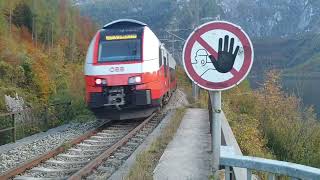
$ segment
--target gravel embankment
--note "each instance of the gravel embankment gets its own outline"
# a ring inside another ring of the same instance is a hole
[[[182,91],[178,89],[177,89],[170,99],[169,103],[165,106],[165,111],[178,108],[181,107],[189,105],[189,104],[187,100],[186,94]]]
[[[0,146],[0,174],[8,170],[32,159],[46,152],[54,149],[65,142],[73,139],[79,136],[98,125],[98,122],[89,122],[87,123],[76,123],[64,125],[59,127],[55,128],[43,133],[39,133],[29,137],[19,140],[15,143]],[[181,90],[177,89],[175,93],[172,96],[169,102],[166,106],[164,110],[167,111],[188,105],[188,102],[185,94]]]
[[[17,141],[16,143],[7,144],[0,147],[0,174],[10,169],[30,160],[46,152],[54,149],[65,142],[73,139],[79,136],[98,125],[98,122],[89,122],[87,123],[74,123],[65,125],[55,128],[43,133],[39,133],[29,137],[27,137]]]

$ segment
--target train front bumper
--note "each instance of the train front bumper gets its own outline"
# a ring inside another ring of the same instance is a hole
[[[91,108],[109,107],[122,108],[128,108],[132,107],[145,106],[152,105],[151,92],[151,90],[134,90],[128,91],[123,87],[116,87],[118,88],[113,88],[105,90],[102,92],[92,92],[89,94],[90,98],[88,105]]]

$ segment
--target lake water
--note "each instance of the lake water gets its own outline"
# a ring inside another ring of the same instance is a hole
[[[295,77],[287,76],[282,78],[282,84],[283,90],[290,94],[293,94],[297,96],[302,99],[302,104],[303,102],[304,107],[310,106],[314,106],[314,108],[317,114],[318,119],[320,119],[320,76],[308,77]],[[249,77],[252,89],[253,88],[258,88],[260,83],[264,81],[260,78],[254,77]]]
[[[285,91],[291,93],[293,93],[302,99],[304,105],[309,106],[313,105],[317,113],[318,119],[320,116],[320,76],[318,77],[283,77],[282,80],[282,85]]]

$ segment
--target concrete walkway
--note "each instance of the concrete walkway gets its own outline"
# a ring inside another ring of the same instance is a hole
[[[169,144],[161,158],[157,166],[154,171],[154,176],[153,176],[155,180],[200,180],[205,179],[207,180],[210,174],[210,137],[209,130],[208,111],[201,109],[188,109],[178,130],[173,140]]]

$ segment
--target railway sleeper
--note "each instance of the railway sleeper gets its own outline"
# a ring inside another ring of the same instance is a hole
[[[46,162],[42,164],[41,167],[46,168],[59,169],[57,168],[62,169],[77,168],[81,168],[86,164],[62,164],[48,163]]]
[[[64,180],[68,178],[67,176],[65,177],[50,177],[52,178],[48,177],[40,177],[36,178],[38,177],[26,176],[18,176],[13,179],[15,180]]]
[[[127,159],[128,155],[129,157],[128,151],[127,153],[125,152],[117,152],[115,153],[114,154],[115,158],[121,160],[121,161]]]
[[[138,143],[129,141],[129,142],[126,143],[126,145],[134,148],[138,146],[140,144]]]
[[[93,180],[102,179],[100,180],[105,179],[107,179],[112,175],[114,171],[109,170],[107,171],[97,171],[96,173],[89,175],[91,176],[86,177],[87,180]]]
[[[127,128],[113,127],[115,128],[112,127],[106,130],[104,130],[101,132],[114,134],[125,131],[129,131],[133,128]]]
[[[124,147],[119,149],[117,152],[122,153],[131,153],[135,150],[132,148],[130,148],[126,146]]]
[[[107,146],[109,146],[113,143],[99,145],[95,145],[86,143],[79,143],[81,144],[77,144],[77,146],[84,147],[99,148],[103,148]]]
[[[139,133],[134,136],[138,138],[143,138],[143,139],[148,135]]]
[[[105,145],[106,144],[110,145],[114,142],[113,141],[109,141],[97,140],[87,139],[89,140],[84,140],[83,143],[94,145],[101,145],[101,144]]]
[[[60,179],[64,179],[66,180],[70,175],[71,174],[75,172],[68,173],[66,172],[49,172],[33,171],[28,171],[27,173],[22,176],[24,176],[36,178],[51,178]]]
[[[103,163],[102,167],[108,167],[110,166],[119,167],[122,163],[123,162],[115,157],[112,157],[112,155],[110,158],[105,161],[105,163]]]
[[[88,158],[82,158],[84,157],[79,158],[65,157],[59,156],[54,157],[55,160],[62,161],[88,161],[89,159],[89,161],[95,158],[95,156],[92,156]]]
[[[89,152],[91,151],[87,152],[89,151],[85,152],[73,151],[68,151],[65,153],[64,154],[76,156],[86,157],[87,156],[96,156],[101,154],[101,150],[100,152],[98,151],[93,151]]]
[[[91,139],[103,139],[113,141],[115,141],[121,137],[112,137],[98,136],[91,136]]]
[[[83,161],[65,161],[53,160],[49,160],[45,162],[49,164],[53,164],[68,165],[82,165],[86,164],[90,162],[89,160]]]
[[[129,140],[131,141],[136,142],[140,142],[144,139],[142,138],[134,137]]]
[[[121,129],[119,130],[124,130],[132,128],[135,124],[125,123],[127,124],[119,124],[113,125],[109,128],[106,130],[110,130],[108,129],[112,130],[116,130]]]
[[[90,139],[86,139],[88,140],[84,140],[83,142],[88,143],[104,143],[109,141],[96,140]]]
[[[125,127],[110,127],[107,129],[102,130],[102,132],[111,133],[117,133],[125,131],[129,131],[133,128],[132,124],[131,126]]]
[[[122,152],[129,152],[133,149],[128,146],[123,146],[117,151]]]
[[[97,134],[97,135],[106,137],[106,136],[110,138],[120,138],[127,134],[127,132],[121,132],[123,133],[115,132],[107,132],[109,133],[104,132],[100,132],[98,133]]]
[[[90,158],[90,159],[99,155],[100,154],[92,155],[78,155],[64,154],[58,154],[57,157],[73,158]]]
[[[93,152],[91,153],[96,152],[101,152],[104,150],[102,149],[92,149],[94,150],[90,149],[85,149],[75,148],[71,148],[67,150],[69,151],[82,152],[82,153],[85,152],[89,152],[87,153]]]
[[[97,172],[101,173],[105,174],[103,173],[108,173],[108,171],[111,175],[116,169],[117,171],[117,167],[111,164],[106,165],[108,166],[100,166],[97,168]]]
[[[81,167],[77,168],[70,168],[66,169],[60,168],[48,168],[40,167],[36,167],[31,169],[30,170],[30,171],[37,172],[53,173],[66,173],[66,174],[75,172],[79,170],[80,168]]]

